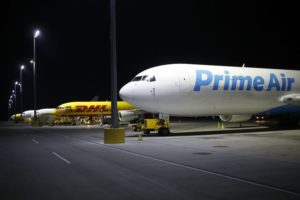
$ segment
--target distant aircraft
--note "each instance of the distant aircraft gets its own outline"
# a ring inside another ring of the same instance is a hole
[[[217,66],[184,64],[171,64],[154,67],[146,70],[137,75],[119,91],[120,97],[143,110],[154,113],[159,113],[163,116],[219,116],[222,121],[229,122],[241,122],[248,121],[253,115],[260,114],[289,114],[291,121],[298,123],[298,119],[300,111],[300,71],[287,70],[240,67]]]
[[[87,101],[83,102],[70,102],[59,105],[56,109],[56,113],[58,116],[79,117],[87,116],[91,117],[96,116],[107,116],[111,114],[111,102],[109,101]],[[118,101],[117,104],[119,115],[119,120],[128,122],[133,120],[137,118],[138,117],[136,113],[135,114],[136,107],[124,101]]]
[[[40,109],[36,111],[37,116],[40,125],[49,124],[53,124],[53,123],[56,118],[56,110],[53,108],[46,108],[44,109]],[[15,114],[10,117],[10,119],[16,121],[16,122],[23,121],[26,123],[31,123],[31,122],[34,117],[34,110],[27,110],[22,113],[22,117],[21,119],[21,114],[19,113],[15,115]]]
[[[34,110],[26,110],[28,111],[24,111],[22,114],[22,117],[24,122],[29,124],[30,122],[31,124],[31,120],[33,116]]]
[[[40,123],[44,124],[48,124],[53,125],[53,123],[57,117],[56,110],[55,108],[43,108],[45,109],[41,109],[37,110],[37,118],[38,118]],[[33,119],[34,115],[33,113],[31,118]]]
[[[21,113],[19,113],[11,115],[10,120],[17,122],[16,123],[20,121],[21,119]]]
[[[52,108],[43,108],[45,109],[40,109],[36,111],[36,114],[39,121],[40,125],[47,124],[53,124],[53,123],[56,118],[56,109]],[[24,119],[25,123],[30,123],[31,121],[34,117],[34,110],[27,110],[22,113],[22,118]]]

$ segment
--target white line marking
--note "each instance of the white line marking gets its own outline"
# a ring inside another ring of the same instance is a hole
[[[71,164],[71,162],[58,154],[56,152],[52,152],[53,154],[68,164]]]
[[[129,154],[144,158],[149,159],[167,164],[183,168],[199,172],[201,172],[213,175],[220,177],[237,181],[260,187],[277,191],[293,195],[298,196],[300,196],[300,192],[299,194],[297,191],[292,191],[287,189],[281,188],[274,186],[249,180],[232,176],[204,169],[196,168],[193,167],[180,164],[164,160],[153,157],[148,156],[141,154],[136,153],[120,149],[105,145],[106,144],[101,144],[97,143],[89,142],[90,143],[96,144],[102,147],[113,150]]]
[[[32,140],[33,142],[37,144],[39,144],[39,142],[37,140],[33,139]]]
[[[266,184],[253,181],[246,179],[236,177],[225,174],[220,173],[199,168],[197,168],[176,163],[152,157],[141,154],[136,153],[129,151],[124,150],[109,146],[101,143],[93,142],[76,138],[74,139],[76,139],[87,142],[88,143],[99,146],[100,147],[109,149],[133,155],[144,158],[149,159],[167,164],[195,171],[200,172],[201,172],[213,175],[227,179],[229,179],[248,184],[260,187],[277,191],[285,193],[296,196],[300,196],[299,192],[283,188],[278,187],[271,185]]]

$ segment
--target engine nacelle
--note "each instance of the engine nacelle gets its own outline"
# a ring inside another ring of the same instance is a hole
[[[119,114],[119,120],[122,122],[129,122],[137,118],[138,118],[138,114],[137,116],[134,112],[130,111],[119,111],[118,116]]]
[[[252,115],[221,115],[219,116],[222,121],[225,122],[245,122],[251,119],[252,117]]]

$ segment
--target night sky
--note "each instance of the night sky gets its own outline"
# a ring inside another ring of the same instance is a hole
[[[255,67],[293,69],[298,70],[300,65],[299,36],[299,17],[298,4],[285,1],[268,3],[260,1],[247,0],[233,1],[193,0],[116,0],[117,8],[118,88],[132,79],[134,75],[147,68],[163,64],[180,63],[240,66],[245,62],[247,66]],[[19,80],[19,68],[21,64],[26,64],[26,69],[23,73],[23,110],[33,109],[33,78],[32,65],[28,62],[33,56],[33,33],[36,28],[41,29],[41,35],[37,40],[36,74],[37,78],[37,102],[38,108],[56,107],[60,104],[71,101],[84,101],[92,99],[96,94],[102,100],[109,100],[110,96],[109,74],[110,70],[109,0],[74,0],[70,1],[42,0],[12,0],[1,2],[1,97],[0,102],[1,120],[6,120],[8,116],[8,101],[15,80]]]

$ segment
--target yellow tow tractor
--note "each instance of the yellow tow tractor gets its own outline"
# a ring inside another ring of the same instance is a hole
[[[143,131],[144,134],[150,134],[150,131],[158,131],[158,135],[168,135],[170,134],[169,127],[169,120],[161,119],[144,119],[144,123],[142,123],[132,126],[134,132],[135,131]]]

